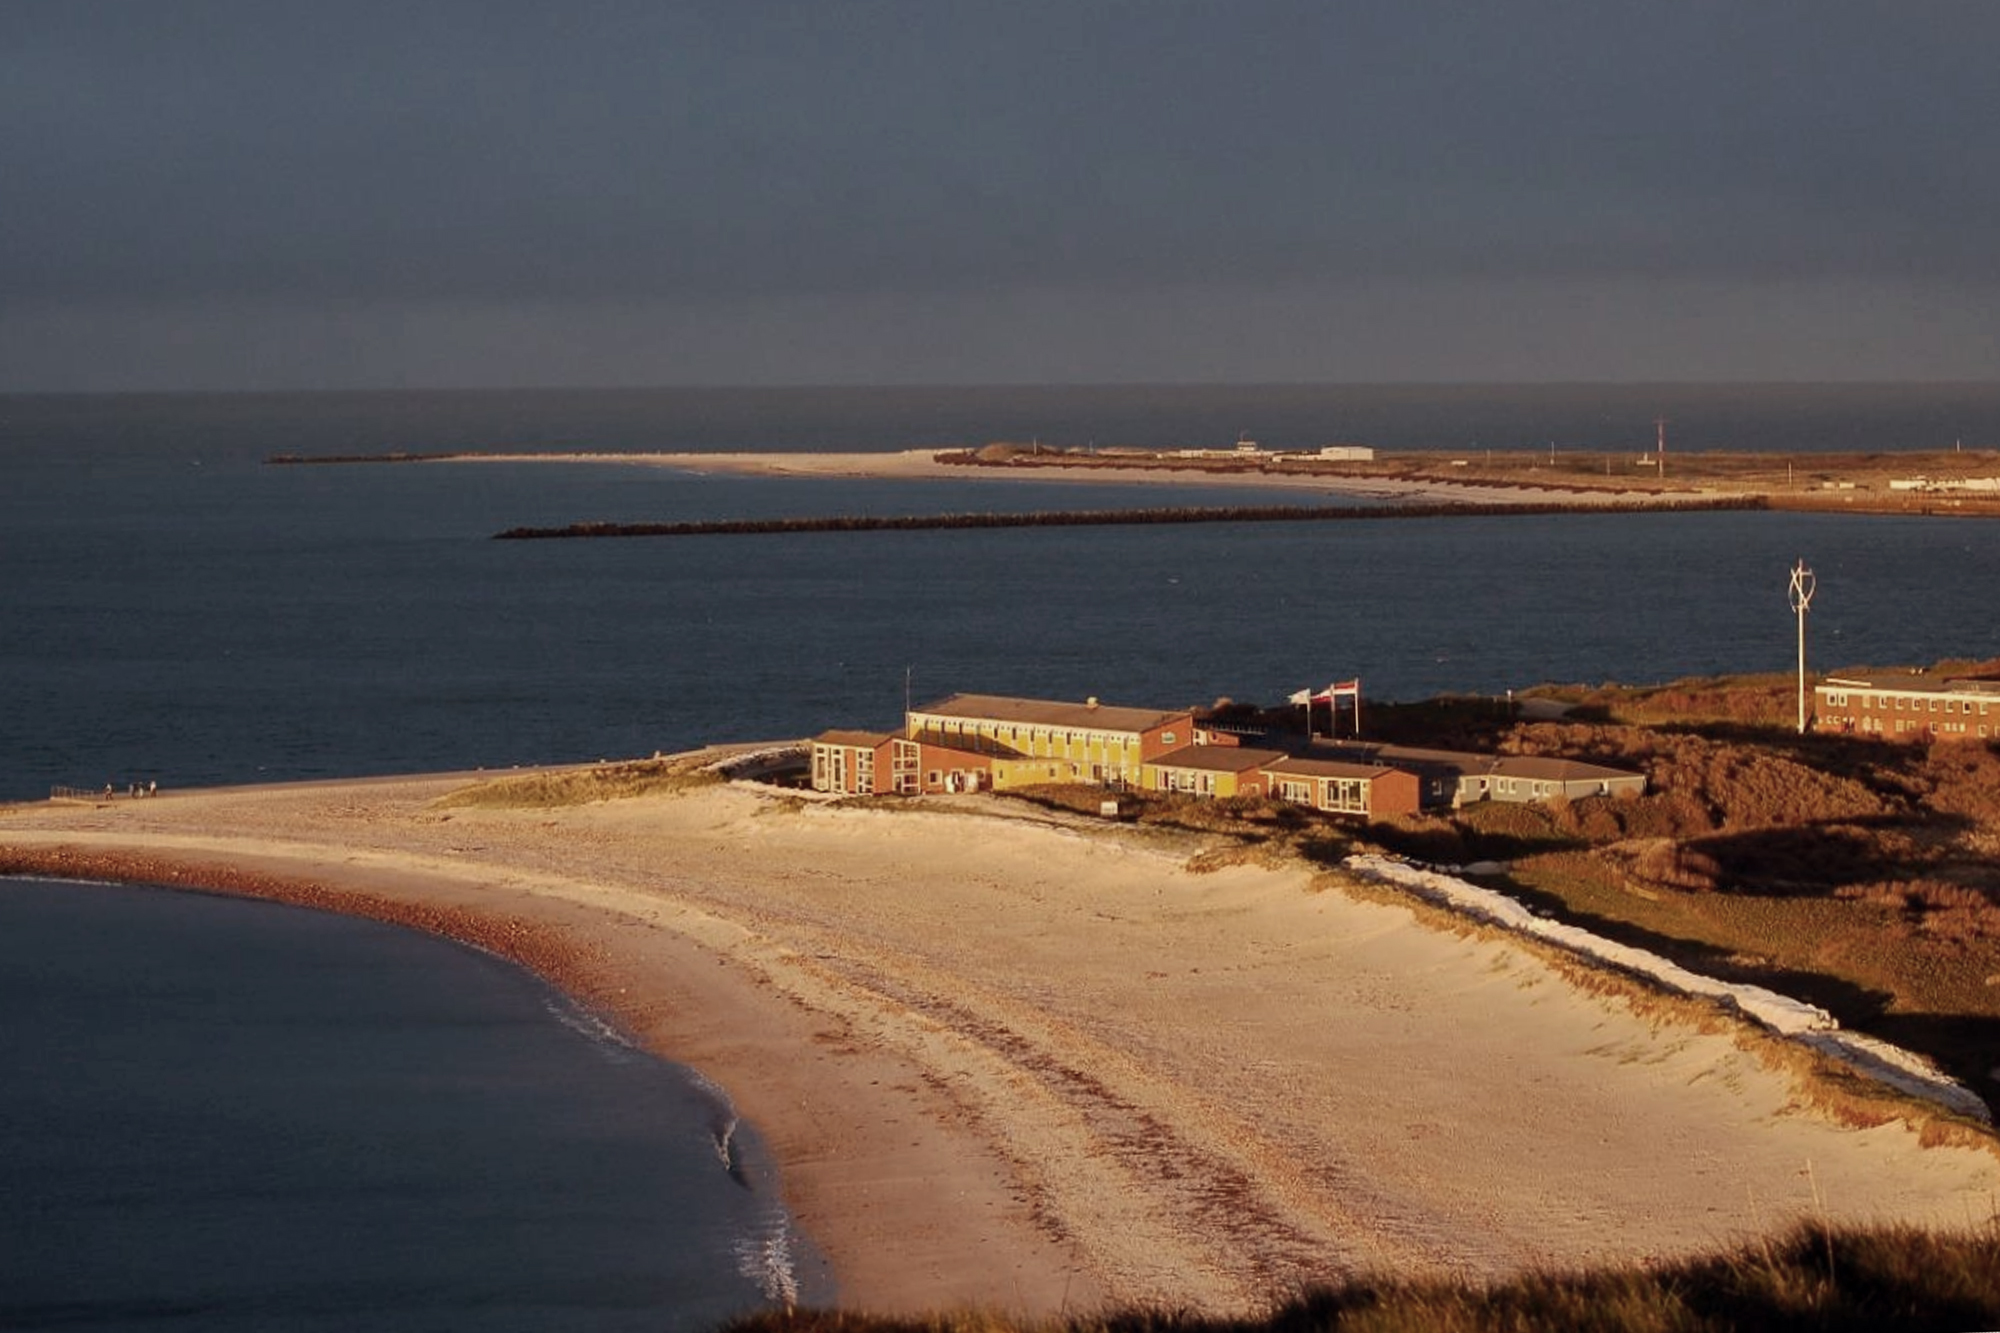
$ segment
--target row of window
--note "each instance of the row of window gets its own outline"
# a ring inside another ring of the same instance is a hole
[[[1105,733],[993,724],[974,721],[939,719],[912,719],[921,735],[949,744],[954,742],[962,748],[985,748],[979,743],[1005,744],[1010,748],[1028,755],[1069,756],[1079,750],[1096,751],[1104,758],[1116,760],[1125,757],[1137,743],[1130,733]],[[1170,748],[1177,740],[1176,732],[1162,734],[1162,742]]]
[[[1965,722],[1946,722],[1938,723],[1897,718],[1894,729],[1898,733],[1912,732],[1930,734],[1945,734],[1964,735],[1969,730]],[[1977,726],[1977,735],[1983,739],[1989,736],[1989,727],[1983,723]],[[1864,719],[1864,723],[1872,721],[1876,724],[1871,728],[1864,726],[1864,730],[1882,731],[1880,720]],[[2000,728],[1996,728],[1993,734],[2000,735]]]
[[[1906,711],[1919,712],[1923,711],[1974,714],[1976,701],[1978,716],[1988,716],[1990,701],[1933,696],[1913,696],[1864,694],[1859,697],[1859,708],[1901,711]],[[1848,696],[1844,693],[1829,692],[1826,696],[1827,706],[1833,708],[1844,708],[1848,706]]]
[[[1369,814],[1369,782],[1365,779],[1324,779],[1320,799],[1316,802],[1313,781],[1306,779],[1280,778],[1276,793],[1286,801],[1338,812]]]

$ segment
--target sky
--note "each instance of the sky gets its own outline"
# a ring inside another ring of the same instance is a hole
[[[1994,379],[2000,372],[2000,7],[1994,0],[1577,0],[1307,2],[723,0],[426,3],[422,0],[0,0],[0,391],[813,384]]]

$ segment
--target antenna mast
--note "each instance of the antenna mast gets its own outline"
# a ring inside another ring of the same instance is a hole
[[[1664,479],[1666,472],[1666,459],[1665,427],[1668,422],[1666,418],[1656,418],[1657,441],[1656,446],[1656,476]]]
[[[1800,558],[1790,577],[1789,600],[1798,622],[1798,707],[1797,724],[1799,733],[1803,735],[1807,729],[1806,692],[1806,628],[1807,612],[1815,590],[1816,583],[1813,573]]]

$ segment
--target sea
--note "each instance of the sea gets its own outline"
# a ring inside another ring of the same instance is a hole
[[[965,690],[1174,708],[1229,698],[1274,703],[1299,688],[1358,677],[1369,699],[1502,694],[1541,682],[1662,682],[1690,675],[1789,669],[1798,651],[1788,574],[1801,559],[1815,572],[1807,651],[1818,671],[2000,656],[2000,529],[1978,519],[1768,513],[1501,516],[1360,522],[945,530],[521,542],[492,540],[508,527],[722,518],[1001,512],[1255,502],[1255,491],[990,479],[768,478],[597,462],[272,466],[271,456],[453,452],[872,451],[1014,442],[1086,447],[1370,444],[1382,449],[1651,451],[1664,420],[1670,453],[2000,449],[2000,384],[1159,386],[0,396],[0,801],[42,799],[56,787],[193,786],[582,761],[896,723],[906,705]],[[194,893],[14,879],[0,889],[0,1328],[700,1328],[782,1297],[838,1299],[750,1126],[735,1126],[726,1090],[644,1054],[532,978],[478,952],[378,924]],[[1362,503],[1283,491],[1282,503]]]

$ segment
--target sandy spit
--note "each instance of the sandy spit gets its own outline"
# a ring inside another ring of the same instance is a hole
[[[940,463],[935,450],[916,449],[885,452],[811,453],[603,453],[465,454],[437,460],[446,463],[585,463],[664,467],[683,471],[768,476],[951,480],[971,482],[1012,481],[1056,484],[1223,488],[1286,490],[1417,503],[1458,503],[1488,505],[1602,505],[1608,507],[1713,499],[1712,495],[1694,491],[1627,492],[1601,489],[1554,489],[1406,480],[1364,476],[1296,475],[1238,472],[1194,473],[1172,468],[1122,467],[1115,469],[1052,466],[1025,469]]]
[[[831,1263],[845,1306],[897,1313],[974,1304],[1040,1314],[1131,1301],[1242,1313],[1309,1282],[1363,1269],[1492,1277],[1535,1265],[1633,1261],[1709,1249],[1810,1216],[1953,1226],[1984,1221],[2000,1196],[2000,1159],[1978,1149],[1921,1147],[1907,1128],[1843,1129],[1799,1109],[1787,1077],[1760,1065],[1729,1037],[1634,1016],[1619,999],[1582,993],[1531,954],[1502,940],[1463,938],[1288,870],[1188,871],[1197,841],[1060,822],[988,801],[869,808],[808,802],[737,784],[554,810],[435,809],[462,776],[161,794],[153,799],[15,807],[0,814],[0,870],[199,884],[398,920],[510,954],[724,1087],[777,1153],[788,1204]]]

